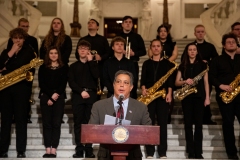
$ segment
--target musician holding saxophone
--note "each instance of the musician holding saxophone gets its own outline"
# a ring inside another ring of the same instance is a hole
[[[229,159],[238,159],[237,153],[237,149],[235,143],[234,127],[234,123],[235,115],[240,122],[240,99],[239,90],[234,89],[239,86],[239,76],[237,76],[240,72],[240,55],[236,54],[237,50],[237,37],[233,33],[229,33],[222,36],[222,44],[224,49],[224,53],[213,60],[210,66],[209,75],[211,83],[215,86],[216,94],[216,98],[222,117],[222,126],[225,145],[226,151]]]
[[[141,80],[142,96],[137,99],[142,102],[151,101],[148,105],[148,110],[150,117],[152,121],[152,125],[155,125],[156,119],[155,117],[157,116],[157,124],[161,127],[160,132],[160,145],[157,146],[157,150],[160,158],[166,158],[167,146],[167,129],[169,104],[172,100],[172,88],[174,85],[174,80],[172,76],[172,72],[178,67],[168,60],[163,58],[161,42],[157,39],[155,39],[150,43],[150,47],[153,56],[152,59],[149,59],[144,62],[142,68]],[[155,145],[146,145],[147,158],[153,158],[155,150]],[[156,88],[156,92],[151,94],[151,88]],[[157,96],[155,98],[155,93],[159,92]],[[167,77],[161,80],[162,77]]]
[[[25,153],[26,149],[27,133],[27,120],[26,118],[28,114],[27,111],[29,100],[29,86],[30,86],[26,80],[23,80],[2,90],[0,99],[2,104],[1,119],[1,128],[0,151],[0,158],[8,157],[7,153],[9,148],[10,143],[11,125],[13,115],[16,121],[16,142],[17,158],[24,158],[26,157]],[[34,52],[30,46],[23,43],[28,35],[24,30],[20,28],[15,29],[11,30],[9,35],[13,42],[12,47],[4,50],[0,56],[0,70],[3,76],[29,63],[35,56]],[[10,81],[14,78],[18,77],[8,77]],[[1,82],[7,83],[7,80]]]
[[[190,43],[185,47],[183,59],[180,65],[176,78],[175,85],[178,86],[183,86],[183,88],[176,91],[174,97],[181,100],[184,118],[186,146],[186,151],[188,154],[188,158],[193,159],[203,159],[202,152],[202,143],[203,137],[202,128],[204,107],[210,104],[209,90],[208,75],[207,70],[208,72],[208,67],[206,63],[202,61],[200,54],[198,52],[197,47],[195,43]],[[195,123],[195,130],[193,135],[192,126]]]

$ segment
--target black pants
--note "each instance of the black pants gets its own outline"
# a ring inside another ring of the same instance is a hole
[[[8,152],[9,147],[10,143],[11,130],[12,120],[13,115],[15,118],[16,124],[15,122],[16,128],[16,146],[17,152],[25,152],[26,150],[27,134],[27,106],[29,98],[28,93],[28,88],[26,84],[26,82],[22,81],[7,88],[2,91],[1,96],[2,107],[1,116],[1,133],[0,148],[0,152]]]
[[[240,122],[240,95],[239,95],[230,103],[226,104],[223,102],[222,101],[220,95],[219,97],[219,93],[217,93],[216,96],[216,100],[218,104],[222,117],[222,125],[224,140],[226,151],[228,155],[236,155],[237,153],[237,149],[235,144],[234,125],[235,116],[237,117],[239,124]]]
[[[136,61],[134,61],[134,67],[136,75],[136,77],[134,77],[134,84],[132,85],[134,85],[132,90],[131,91],[131,97],[135,99],[137,99],[137,90],[138,86],[139,74],[139,69],[138,62]]]
[[[52,106],[48,106],[47,101],[48,103],[49,97],[45,94],[43,93],[40,98],[40,102],[42,117],[43,132],[44,144],[46,148],[51,148],[49,147],[56,148],[57,148],[59,144],[60,137],[61,131],[61,124],[62,116],[64,113],[65,100],[63,95],[61,95],[58,99]]]
[[[165,99],[163,99],[160,97],[151,102],[148,106],[148,110],[150,117],[152,121],[152,125],[155,125],[156,119],[156,115],[157,117],[157,122],[161,129],[160,130],[160,145],[157,146],[158,154],[164,156],[166,155],[167,147],[167,127],[168,117],[169,105],[167,104]],[[148,156],[153,156],[155,151],[155,146],[153,145],[146,145],[146,151]]]
[[[92,152],[93,151],[92,144],[85,144],[85,147],[81,142],[80,136],[81,130],[81,124],[88,124],[88,123],[90,119],[91,111],[93,103],[96,102],[97,98],[97,97],[96,91],[91,92],[88,92],[91,98],[85,99],[84,100],[80,94],[73,93],[72,96],[72,105],[74,124],[74,129],[76,148],[75,147],[76,152],[78,151],[82,151],[84,150],[88,152]]]
[[[204,100],[200,97],[186,97],[186,98],[182,100],[182,105],[184,117],[184,125],[185,133],[186,145],[187,153],[192,154],[202,154],[202,142],[203,138],[202,127],[202,121],[204,106]],[[195,124],[195,130],[193,134],[193,131],[193,124]]]

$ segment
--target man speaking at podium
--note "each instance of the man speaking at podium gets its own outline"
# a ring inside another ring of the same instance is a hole
[[[119,70],[119,71],[115,73],[115,77],[113,85],[114,89],[114,94],[112,97],[98,101],[93,105],[92,110],[91,117],[89,123],[90,124],[104,124],[105,119],[105,115],[116,116],[116,120],[120,119],[120,121],[116,121],[118,125],[121,121],[121,119],[130,121],[131,126],[132,125],[152,125],[150,117],[149,119],[149,114],[147,110],[147,106],[146,106],[142,103],[134,99],[130,98],[130,91],[132,90],[133,86],[133,77],[132,73],[123,70]],[[100,144],[100,146],[98,154],[98,160],[110,160],[111,158],[110,151],[104,145]],[[142,158],[142,154],[140,149],[140,145],[138,145],[132,149],[129,153],[127,159],[132,160],[141,160]]]

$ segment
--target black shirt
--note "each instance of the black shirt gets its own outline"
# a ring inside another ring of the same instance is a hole
[[[174,48],[176,44],[176,42],[169,42],[165,41],[167,42],[161,42],[163,48],[162,53],[164,56],[164,52],[165,50],[165,54],[169,59],[171,57],[174,50]]]
[[[100,56],[101,57],[101,61],[98,62],[100,63],[98,64],[103,65],[104,61],[109,58],[110,54],[110,51],[109,44],[106,38],[98,34],[97,34],[94,36],[92,36],[88,34],[88,35],[79,39],[78,44],[81,40],[85,40],[88,41],[91,45],[91,50],[96,50]],[[79,59],[78,48],[76,48],[76,52],[75,53],[76,59],[80,60]]]
[[[6,68],[6,70],[2,71],[2,75],[8,74],[9,73],[17,69],[18,69],[24,65],[29,64],[31,60],[35,58],[35,56],[34,52],[30,46],[25,44],[24,44],[18,53],[13,55],[11,58],[8,56],[8,52],[12,49],[6,49],[1,53],[0,58],[0,69]]]
[[[131,56],[130,59],[134,61],[139,61],[139,57],[146,55],[146,50],[144,42],[141,36],[141,35],[138,34],[133,32],[132,30],[131,32],[127,33],[127,34],[123,32],[116,36],[120,36],[122,37],[126,40],[128,36],[128,42],[132,43],[131,44],[131,48],[134,53],[134,56]],[[112,49],[111,55],[112,57],[114,53]]]
[[[60,95],[65,94],[65,90],[67,82],[68,68],[68,67],[69,66],[65,65],[56,69],[52,69],[48,67],[45,66],[47,65],[42,65],[41,67],[40,65],[38,76],[39,86],[41,90],[40,91],[39,96],[43,93],[47,94],[49,97],[50,99],[54,93],[56,93]],[[65,95],[64,95],[65,97],[67,96]]]
[[[192,42],[196,44],[197,44],[197,48],[199,53],[200,53],[202,59],[207,61],[209,65],[210,63],[213,58],[218,56],[218,54],[216,50],[216,49],[213,44],[209,43],[204,40],[204,42],[202,43],[197,43],[197,41]],[[181,59],[181,61],[183,57],[183,53]]]
[[[70,65],[69,73],[68,74],[68,81],[69,85],[72,90],[73,93],[77,93],[80,94],[84,91],[84,87],[85,88],[91,89],[95,91],[97,90],[97,83],[99,76],[99,72],[98,65],[96,61],[87,61],[86,63],[80,62],[82,61],[77,61]]]
[[[201,73],[203,71],[207,69],[207,64],[201,61],[202,62],[197,62],[192,64],[188,64],[185,69],[182,64],[179,67],[179,71],[181,72],[182,78],[183,80],[187,80],[189,78],[193,79],[195,77]],[[204,75],[198,82],[196,86],[195,86],[197,90],[197,93],[193,93],[187,96],[188,98],[191,97],[201,97],[205,99],[206,95],[205,93],[204,80]]]
[[[65,39],[63,43],[60,47],[58,46],[61,53],[61,57],[62,61],[65,65],[68,65],[69,59],[72,49],[72,43],[71,38],[67,35],[65,35]],[[46,51],[47,53],[47,48],[44,47],[45,43],[45,39],[44,39],[41,46],[40,51],[40,57],[41,59],[45,59]],[[53,43],[48,47],[54,46],[57,40],[58,36],[54,36],[54,38]]]
[[[169,61],[170,60],[164,59],[163,59],[159,61],[154,61],[151,59],[147,59],[149,60],[144,61],[142,68],[141,81],[141,85],[139,86],[143,86],[143,85],[147,88],[149,88],[153,86],[159,79],[166,75],[166,74],[170,69],[174,67],[174,64]],[[162,90],[164,88],[168,93],[168,88],[173,88],[174,84],[174,77],[171,75],[167,80],[158,90]]]
[[[29,45],[34,51],[38,56],[38,42],[36,38],[32,36],[28,35],[24,42],[24,44]],[[11,38],[9,38],[7,46],[8,49],[11,49],[13,44],[13,42]]]
[[[137,79],[137,76],[134,67],[134,63],[130,60],[126,58],[125,59],[125,55],[121,60],[118,60],[115,56],[113,57],[112,57],[105,62],[103,68],[103,82],[105,86],[106,86],[109,93],[113,93],[114,89],[113,90],[113,85],[115,74],[116,72],[120,70],[124,70],[128,71],[132,73],[135,80]]]
[[[231,83],[240,72],[240,56],[239,54],[235,54],[234,59],[230,59],[232,58],[227,54],[226,53],[224,54],[219,56],[213,59],[213,60],[211,63],[209,73],[209,77],[211,82],[215,87],[217,93],[224,91],[219,88],[219,87],[221,84],[228,85]]]

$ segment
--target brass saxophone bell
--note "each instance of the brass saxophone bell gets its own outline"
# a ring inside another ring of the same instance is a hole
[[[104,91],[103,93],[101,89],[97,91],[97,95],[104,95]]]
[[[33,73],[29,71],[27,71],[26,74],[26,80],[30,82],[31,81],[33,81]]]

